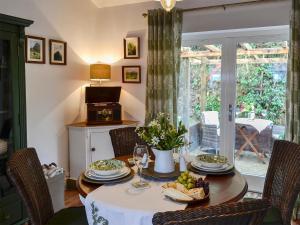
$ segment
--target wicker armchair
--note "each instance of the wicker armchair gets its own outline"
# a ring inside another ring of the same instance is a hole
[[[265,214],[270,205],[269,200],[263,199],[265,200],[257,200],[219,205],[206,208],[199,207],[194,209],[190,209],[179,211],[159,213],[155,214],[152,221],[154,225],[219,225],[257,225],[261,224]]]
[[[277,224],[290,225],[292,217],[293,209],[298,195],[300,191],[300,145],[288,141],[276,140],[274,144],[269,167],[266,178],[265,186],[264,188],[263,197],[271,200],[272,208],[268,212],[263,224]]]
[[[124,128],[120,128],[111,130],[109,132],[111,138],[113,149],[114,149],[115,157],[129,155],[133,154],[134,148],[136,144],[143,145],[148,145],[142,140],[141,140],[135,131],[136,127],[128,127]],[[149,153],[152,154],[151,150]]]
[[[17,151],[11,157],[7,164],[7,173],[14,185],[16,186],[17,190],[24,202],[29,215],[30,224],[35,225],[56,225],[60,224],[69,225],[88,225],[84,207],[81,207],[64,209],[54,214],[54,212],[51,198],[43,171],[35,149],[30,148]]]

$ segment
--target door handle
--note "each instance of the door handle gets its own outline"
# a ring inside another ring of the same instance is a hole
[[[228,113],[228,118],[229,122],[232,122],[233,118],[233,108],[232,104],[229,104]]]
[[[93,147],[92,149],[91,147],[91,151],[94,152],[97,150]]]

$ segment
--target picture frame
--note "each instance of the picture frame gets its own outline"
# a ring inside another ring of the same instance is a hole
[[[122,82],[125,83],[141,83],[141,66],[122,66]]]
[[[45,49],[46,39],[42,37],[33,36],[29,35],[26,35],[25,38],[25,61],[26,63],[45,64]]]
[[[138,37],[128,37],[124,39],[124,59],[139,59],[140,57],[140,38]]]
[[[49,42],[49,61],[51,65],[67,65],[67,43],[63,41],[50,39]]]

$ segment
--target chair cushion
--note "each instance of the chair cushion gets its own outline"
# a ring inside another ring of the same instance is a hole
[[[63,209],[56,213],[55,214],[48,222],[47,225],[88,225],[85,209],[84,207],[70,207],[72,208],[67,208]]]
[[[283,225],[282,219],[281,218],[281,214],[279,210],[273,207],[272,207],[268,210],[263,222],[263,225]]]

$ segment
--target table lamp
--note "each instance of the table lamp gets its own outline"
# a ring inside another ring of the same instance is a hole
[[[107,81],[111,79],[111,66],[107,64],[91,64],[90,67],[90,80],[94,81],[98,81],[99,83],[100,86],[102,82],[103,81]]]

